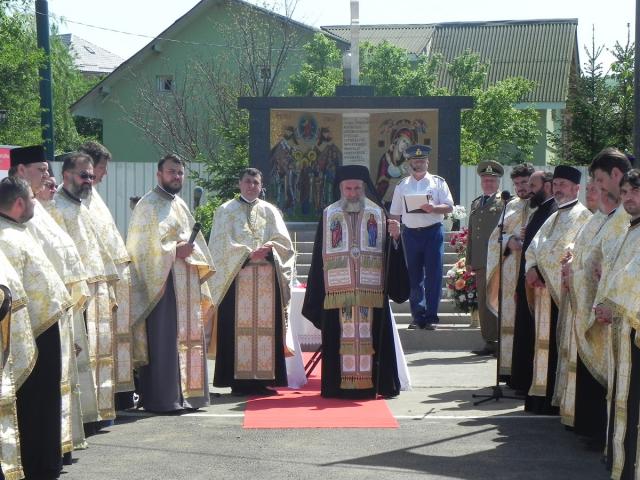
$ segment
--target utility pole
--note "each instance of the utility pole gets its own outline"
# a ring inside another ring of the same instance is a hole
[[[355,86],[359,85],[359,37],[360,33],[359,14],[359,0],[350,0],[351,20],[351,85]]]
[[[48,5],[48,0],[35,0],[37,35],[37,46],[43,50],[45,54],[45,59],[44,64],[40,67],[39,72],[40,105],[41,109],[41,121],[43,140],[47,158],[51,163],[54,159],[54,133],[53,110],[51,59]]]
[[[635,37],[634,74],[634,115],[633,138],[633,153],[636,159],[640,159],[640,0],[636,0],[635,17]],[[633,165],[637,168],[639,165]]]

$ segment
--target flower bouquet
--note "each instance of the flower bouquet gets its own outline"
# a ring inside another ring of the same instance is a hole
[[[465,258],[460,258],[447,273],[446,278],[446,283],[450,297],[454,299],[456,306],[462,311],[466,313],[477,308],[477,294],[475,273],[467,272],[465,266],[466,265]]]
[[[453,221],[459,221],[465,219],[467,216],[465,207],[461,205],[455,205],[453,208],[452,212],[446,214],[446,218],[450,219]]]
[[[453,247],[460,260],[464,257],[468,241],[468,227],[464,227],[458,232],[452,233],[449,240],[450,245]]]

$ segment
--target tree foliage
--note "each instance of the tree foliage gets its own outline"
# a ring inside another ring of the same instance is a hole
[[[34,12],[29,2],[15,0],[1,0],[0,5],[0,96],[0,109],[8,111],[7,123],[0,124],[0,143],[23,145],[42,143],[42,137],[39,90],[39,75],[38,70],[44,63],[46,57],[43,51],[37,48]],[[75,67],[73,58],[64,44],[55,35],[51,37],[51,55],[54,114],[54,142],[57,153],[74,149],[88,138],[78,133],[75,122],[69,111],[70,105],[87,92],[97,80],[84,77]],[[56,27],[54,23],[52,30],[55,34]]]
[[[406,50],[395,46],[386,41],[376,45],[366,42],[360,47],[361,67],[360,83],[374,86],[375,96],[420,96],[444,94],[444,90],[437,88],[437,75],[442,62],[441,56],[437,55],[428,56],[423,54],[419,55],[415,61],[411,61]]]
[[[322,33],[316,33],[311,42],[304,45],[305,59],[301,69],[290,78],[288,91],[291,96],[329,96],[334,95],[336,86],[340,85],[343,81],[342,60],[342,54],[335,42]]]
[[[556,149],[558,159],[564,163],[579,164],[589,164],[592,158],[605,147],[613,146],[625,151],[631,151],[633,146],[633,93],[634,45],[628,36],[624,47],[617,41],[612,50],[614,60],[609,71],[606,72],[600,59],[605,49],[605,45],[597,45],[595,39],[595,31],[593,31],[590,47],[583,47],[587,58],[573,88],[571,88],[568,96],[566,121],[558,132],[549,132],[549,139]]]

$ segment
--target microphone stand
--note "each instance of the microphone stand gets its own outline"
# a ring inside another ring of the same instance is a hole
[[[480,400],[473,402],[474,406],[493,400],[498,401],[503,398],[508,399],[522,400],[522,397],[505,395],[500,384],[501,346],[502,307],[503,277],[503,257],[504,221],[508,200],[503,197],[503,207],[500,220],[498,241],[499,255],[498,269],[499,273],[498,292],[498,309],[497,322],[498,332],[497,351],[496,382],[492,387],[492,394],[473,394],[472,398],[482,398]]]

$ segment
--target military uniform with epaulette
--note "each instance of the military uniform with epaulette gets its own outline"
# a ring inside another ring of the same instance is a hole
[[[469,233],[466,254],[466,264],[472,268],[475,273],[479,316],[481,332],[485,343],[485,349],[474,353],[490,354],[496,352],[498,335],[497,317],[487,308],[486,295],[486,269],[489,238],[499,221],[503,207],[503,202],[497,191],[491,195],[481,195],[472,201],[468,222]],[[485,161],[478,164],[477,171],[479,176],[487,175],[501,178],[505,169],[496,161]]]

